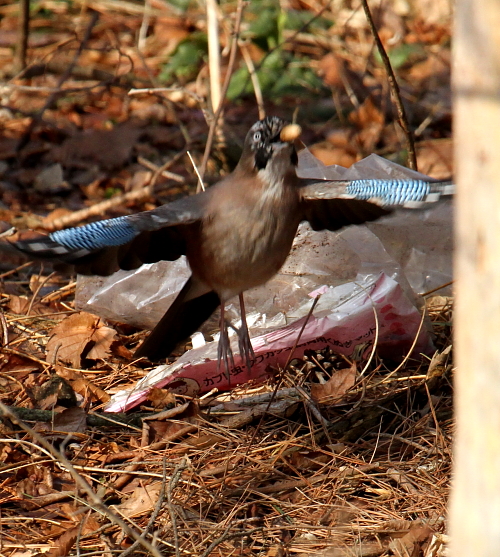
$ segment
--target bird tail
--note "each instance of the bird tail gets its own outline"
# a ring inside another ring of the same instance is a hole
[[[195,298],[191,298],[195,286],[192,276],[186,283],[168,310],[153,330],[136,351],[134,355],[136,358],[145,357],[152,361],[156,361],[166,357],[174,350],[178,343],[184,340],[199,329],[202,324],[210,317],[219,306],[221,302],[218,294],[213,291],[207,292]]]

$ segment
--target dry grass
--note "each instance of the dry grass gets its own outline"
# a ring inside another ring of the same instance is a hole
[[[451,299],[436,297],[427,302],[441,356],[429,362],[408,363],[399,371],[378,360],[339,401],[311,399],[311,384],[319,385],[346,362],[327,351],[310,355],[306,361],[298,361],[284,374],[279,385],[241,386],[229,394],[210,397],[179,406],[187,400],[177,398],[175,409],[144,421],[141,426],[83,426],[61,445],[65,434],[52,431],[65,427],[35,421],[35,429],[62,450],[111,511],[123,517],[138,533],[145,529],[160,553],[166,555],[387,555],[438,555],[444,529],[451,463],[452,405],[450,342]],[[50,550],[50,555],[123,555],[133,540],[95,509],[54,456],[40,450],[39,443],[5,420],[0,440],[2,493],[1,555],[30,555]],[[52,370],[65,377],[69,370],[58,364],[54,369],[44,361],[43,350],[54,316],[23,318],[6,312],[8,326],[24,331],[17,346],[4,354],[2,372],[2,401],[15,407],[38,407],[34,393]],[[92,385],[108,391],[129,385],[144,372],[114,358],[79,373]],[[140,545],[132,554],[146,553]],[[273,401],[269,394],[278,388]]]

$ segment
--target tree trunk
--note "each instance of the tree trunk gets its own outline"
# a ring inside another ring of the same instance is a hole
[[[457,433],[455,443],[455,464],[450,519],[452,557],[498,557],[500,553],[500,2],[496,0],[457,0],[454,44],[455,144],[455,174],[458,186],[456,221],[456,261],[455,265],[456,287],[456,403]]]

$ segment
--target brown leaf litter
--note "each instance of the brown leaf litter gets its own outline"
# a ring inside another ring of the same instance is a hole
[[[89,425],[90,413],[98,412],[105,395],[130,385],[145,372],[110,349],[111,343],[127,342],[127,338],[95,316],[75,312],[52,329],[35,315],[37,331],[44,331],[45,342],[38,341],[37,357],[23,350],[5,351],[0,365],[3,402],[33,412],[40,405],[33,394],[51,377],[61,376],[77,393],[79,406],[64,410],[56,396],[43,404],[56,412],[43,423],[39,414],[33,414],[34,428],[57,445],[63,442],[66,455],[115,514],[128,517],[136,531],[145,530],[157,538],[161,552],[167,555],[177,547],[181,555],[227,555],[244,554],[332,556],[441,555],[451,463],[450,298],[436,297],[429,301],[428,308],[441,350],[431,361],[408,363],[395,373],[389,363],[377,360],[360,377],[362,366],[325,350],[307,355],[304,360],[295,360],[278,385],[242,385],[227,394],[213,393],[196,402],[156,388],[136,416],[143,416],[142,427],[128,426],[111,413],[101,426]],[[73,554],[77,545],[82,555],[92,551],[126,550],[134,541],[92,508],[65,469],[32,438],[20,438],[6,420],[0,439],[3,553],[12,557],[21,542],[56,555]],[[50,364],[58,341],[57,366]],[[23,319],[7,311],[7,322]],[[32,324],[19,334],[29,337]],[[90,346],[97,347],[92,360]]]
[[[432,360],[411,360],[402,366],[376,358],[363,374],[364,362],[347,362],[326,350],[295,361],[278,383],[240,386],[228,394],[214,392],[198,401],[157,389],[135,414],[111,415],[101,412],[111,393],[132,387],[147,371],[129,355],[143,333],[73,310],[74,282],[60,284],[42,274],[31,281],[20,261],[18,270],[2,266],[1,314],[0,399],[63,454],[115,516],[126,516],[133,531],[144,535],[164,555],[228,556],[243,555],[338,557],[391,555],[437,557],[446,552],[446,511],[451,465],[451,300],[437,296],[427,303],[439,350]],[[165,62],[180,42],[207,28],[204,18],[192,4],[184,13],[159,0],[151,0],[148,27],[142,5],[95,0],[83,9],[70,3],[51,3],[33,13],[30,38],[28,70],[24,77],[12,73],[12,45],[18,29],[17,6],[7,4],[1,8],[4,41],[0,65],[5,74],[8,100],[0,139],[1,219],[20,228],[50,229],[154,207],[187,191],[196,181],[186,154],[188,148],[199,162],[208,128],[204,118],[207,67],[204,61],[195,80],[175,91],[128,97],[130,87],[154,87]],[[289,119],[296,106],[304,123],[304,140],[323,161],[348,166],[371,151],[401,155],[401,137],[389,104],[386,76],[373,56],[373,43],[362,11],[320,2],[309,15],[330,19],[331,26],[320,31],[283,29],[285,55],[313,51],[312,62],[328,90],[322,99],[283,98],[279,107],[266,102],[271,112]],[[0,421],[0,553],[9,557],[85,555],[145,554],[144,547],[132,548],[133,537],[100,511],[76,483],[66,466],[8,419]],[[418,46],[417,56],[407,58],[397,71],[416,136],[420,171],[447,178],[451,170],[449,59],[449,3],[418,0],[409,18],[390,3],[379,7],[380,33],[392,55],[399,47]],[[241,138],[256,117],[255,101],[251,97],[225,106],[225,122],[231,133]],[[17,148],[32,119],[56,89],[62,94],[44,113],[20,154]],[[100,17],[79,57],[75,58],[85,25],[96,11]],[[249,50],[257,66],[266,54],[248,39]],[[291,2],[291,11],[305,16],[305,3]],[[227,155],[234,158],[232,134],[220,139],[228,144]],[[142,26],[147,31],[142,48],[134,44]],[[228,44],[230,27],[223,27],[222,44]],[[210,160],[209,172],[218,176],[217,162]]]

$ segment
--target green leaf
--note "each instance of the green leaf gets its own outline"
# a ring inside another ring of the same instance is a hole
[[[328,29],[332,26],[333,22],[323,17],[313,18],[310,11],[287,10],[282,12],[284,16],[284,29],[298,30],[306,26],[305,29],[311,31],[315,29]]]
[[[257,66],[257,74],[261,90],[266,97],[275,100],[291,94],[302,96],[318,92],[323,89],[322,82],[310,68],[307,58],[299,61],[290,54],[279,50],[275,50],[262,60],[261,64]],[[233,74],[227,94],[228,100],[233,100],[239,97],[253,95],[253,88],[247,68],[243,66]]]
[[[424,53],[421,45],[415,44],[401,44],[386,52],[387,53],[393,69],[397,69],[410,62],[414,62],[416,57],[417,58]],[[382,65],[382,59],[377,49],[374,53],[374,58],[379,65]]]
[[[184,82],[195,76],[198,71],[200,64],[207,53],[207,43],[205,34],[192,34],[190,38],[185,40],[180,43],[175,51],[171,56],[169,60],[163,67],[159,77],[160,81],[170,81],[174,78]]]
[[[186,12],[190,6],[194,5],[194,2],[191,0],[168,0],[167,4],[171,4],[174,7],[183,12]]]
[[[248,33],[254,43],[258,45],[261,49],[265,51],[276,46],[280,40],[280,34],[278,25],[279,5],[272,4],[263,7],[255,14],[256,18],[249,27]],[[264,1],[262,4],[266,4]]]

